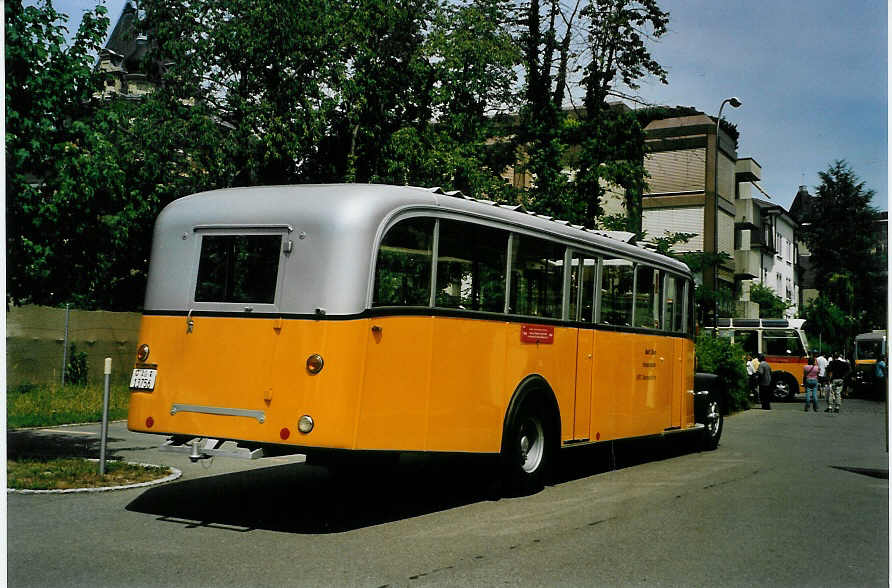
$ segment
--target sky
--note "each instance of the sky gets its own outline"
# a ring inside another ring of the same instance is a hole
[[[801,184],[813,195],[820,182],[818,172],[826,170],[835,160],[845,159],[867,188],[875,191],[874,206],[888,211],[888,91],[887,0],[851,0],[844,2],[824,0],[751,0],[744,2],[705,0],[662,0],[659,6],[670,13],[669,31],[651,46],[652,54],[669,72],[669,85],[653,82],[643,83],[638,93],[647,103],[692,106],[714,117],[724,99],[735,95],[744,103],[737,110],[726,105],[721,114],[740,130],[738,157],[753,157],[762,167],[761,187],[779,204],[788,208]]]
[[[780,205],[788,208],[801,184],[813,194],[820,183],[819,172],[827,169],[835,160],[843,159],[875,195],[874,206],[888,211],[888,21],[886,0],[750,0],[746,2],[723,0],[660,0],[659,6],[670,13],[669,31],[650,45],[653,56],[670,72],[668,86],[651,79],[644,82],[637,94],[648,104],[691,106],[714,116],[723,100],[734,95],[744,103],[737,110],[727,105],[721,113],[740,130],[738,157],[753,157],[762,167],[761,187]],[[71,15],[74,28],[80,13],[94,3],[81,0],[56,0],[56,8]],[[125,0],[106,0],[113,25],[120,14]]]

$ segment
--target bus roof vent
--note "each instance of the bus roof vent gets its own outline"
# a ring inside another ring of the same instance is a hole
[[[623,231],[607,231],[593,230],[594,233],[605,237],[621,241],[626,243],[630,243],[635,236],[635,233]]]

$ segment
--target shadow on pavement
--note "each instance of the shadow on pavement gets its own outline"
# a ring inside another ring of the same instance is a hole
[[[346,531],[435,512],[493,498],[491,468],[484,463],[468,463],[467,458],[447,457],[404,459],[399,466],[348,473],[331,474],[326,468],[304,464],[290,464],[177,482],[149,489],[127,505],[126,510],[156,515],[162,519],[191,526],[214,526],[240,531],[259,529],[295,533],[329,533]]]
[[[590,446],[566,449],[562,454],[560,462],[553,478],[553,483],[557,484],[638,465],[645,463],[669,459],[699,451],[700,435],[696,434],[679,434],[668,437],[652,437],[622,440]]]
[[[193,527],[208,526],[244,532],[257,529],[294,533],[328,533],[341,532],[423,515],[483,501],[500,499],[501,489],[496,476],[498,470],[496,459],[462,456],[404,456],[399,465],[332,474],[326,468],[304,464],[290,464],[177,482],[149,489],[126,506],[127,510],[158,516],[162,520]],[[629,441],[594,447],[573,449],[557,463],[553,484],[558,484],[651,461],[671,458],[691,452],[694,446],[689,439],[670,438]]]
[[[40,429],[8,431],[7,435],[7,459],[13,460],[30,459],[49,459],[79,457],[84,458],[99,458],[100,452],[100,440],[98,435],[85,435]],[[115,455],[116,451],[121,451],[121,447],[112,450],[109,446],[107,455],[109,459],[118,459]],[[123,441],[123,439],[107,437],[108,444]]]

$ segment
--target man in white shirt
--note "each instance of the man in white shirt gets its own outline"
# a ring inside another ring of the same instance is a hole
[[[818,366],[819,372],[818,378],[819,384],[819,398],[825,398],[827,390],[826,389],[829,382],[826,375],[826,369],[830,361],[820,352],[815,361],[816,365]]]

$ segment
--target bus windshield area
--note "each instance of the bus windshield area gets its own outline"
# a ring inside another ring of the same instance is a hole
[[[855,360],[875,360],[880,358],[882,354],[882,341],[857,341],[855,345]]]

